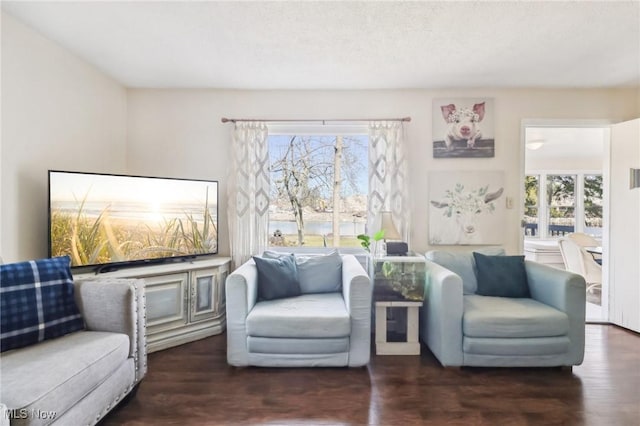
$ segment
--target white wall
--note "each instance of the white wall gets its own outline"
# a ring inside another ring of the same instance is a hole
[[[2,120],[0,170],[0,254],[5,262],[47,256],[47,169],[53,169],[105,172],[124,172],[126,168],[126,89],[91,66],[40,35],[6,13],[2,13],[1,22]]]
[[[506,194],[519,204],[521,167],[520,128],[522,119],[631,119],[640,115],[640,90],[478,90],[302,91],[163,90],[127,89],[3,12],[1,21],[2,49],[2,128],[0,146],[0,256],[9,261],[45,256],[47,248],[46,171],[54,169],[216,179],[220,181],[220,253],[228,254],[228,232],[225,219],[231,125],[219,122],[222,116],[237,118],[355,118],[412,116],[412,122],[405,125],[410,153],[410,175],[413,224],[412,249],[422,252],[428,248],[427,195],[428,170],[504,170],[507,178]],[[494,97],[496,157],[491,159],[432,159],[431,112],[433,99],[446,97]],[[511,252],[519,252],[519,214],[517,208],[508,211],[505,227],[505,246]]]
[[[519,184],[521,176],[520,128],[522,119],[631,119],[639,114],[636,89],[622,90],[506,90],[480,89],[474,90],[304,91],[166,90],[132,89],[128,91],[128,141],[127,150],[128,168],[131,173],[181,177],[219,179],[220,183],[220,253],[228,254],[228,233],[226,218],[226,184],[228,180],[232,124],[222,124],[219,118],[376,118],[412,116],[412,121],[405,125],[410,158],[410,178],[413,225],[410,248],[420,252],[428,250],[428,171],[433,170],[503,170],[507,179],[505,194],[515,199],[514,209],[508,211],[504,228],[506,249],[511,253],[520,252]],[[445,97],[494,97],[496,156],[490,159],[433,159],[432,154],[432,99]]]

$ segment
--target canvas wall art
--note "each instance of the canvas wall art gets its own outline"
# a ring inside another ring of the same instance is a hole
[[[493,99],[487,98],[446,98],[434,100],[432,109],[433,149],[433,158],[481,158],[494,157],[495,153],[494,120],[494,112]]]
[[[504,223],[506,215],[506,205],[504,191],[504,172],[468,171],[463,172],[437,171],[429,173],[429,244],[434,245],[490,245],[503,243],[504,229]]]

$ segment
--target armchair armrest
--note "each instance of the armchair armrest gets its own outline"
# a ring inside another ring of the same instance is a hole
[[[129,336],[130,344],[129,356],[134,358],[136,369],[136,382],[140,381],[146,373],[147,367],[146,334],[146,303],[144,281],[139,279],[96,279],[75,281],[75,298],[88,330],[93,331],[105,331],[125,334]]]
[[[586,284],[583,276],[532,261],[525,261],[525,266],[531,297],[536,300],[566,313],[569,319],[569,337],[572,343],[570,356],[574,366],[582,362],[584,355],[586,298]]]
[[[227,359],[230,364],[236,366],[245,366],[249,365],[249,357],[247,345],[246,318],[249,312],[251,311],[257,300],[258,280],[257,268],[253,260],[249,260],[242,265],[227,277],[225,284],[226,296],[227,349]]]
[[[421,308],[421,322],[420,333],[423,340],[443,366],[459,366],[463,364],[462,335],[463,300],[463,285],[462,278],[453,272],[427,259],[425,260],[426,278],[424,302]]]
[[[584,278],[580,275],[539,263],[526,260],[525,265],[530,292],[533,299],[567,313],[584,313],[586,300],[586,286]]]
[[[371,331],[371,309],[373,288],[371,280],[366,271],[358,261],[354,255],[342,255],[342,292],[346,307],[349,313],[351,320],[351,326],[349,360],[349,366],[353,367],[366,365],[369,361],[370,357]]]

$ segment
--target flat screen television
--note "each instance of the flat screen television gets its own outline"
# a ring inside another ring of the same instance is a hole
[[[70,255],[72,267],[95,267],[99,270],[112,270],[118,267],[171,260],[186,259],[218,253],[218,181],[91,173],[50,170],[48,178],[49,210],[48,221],[49,257]]]

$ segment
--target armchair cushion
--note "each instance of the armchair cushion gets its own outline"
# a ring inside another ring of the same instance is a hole
[[[464,294],[475,294],[477,290],[476,267],[474,258],[471,252],[456,253],[439,250],[426,252],[426,259],[432,261],[457,274],[462,278]],[[487,255],[504,255],[505,251],[499,247],[486,247],[475,251]]]
[[[246,318],[247,333],[251,336],[282,338],[328,338],[350,336],[350,318],[341,293],[324,293],[322,294],[310,294],[287,298],[258,302]]]
[[[518,298],[525,298],[530,297],[526,272],[524,264],[524,256],[487,256],[473,251],[477,274],[477,289],[476,294],[486,296]]]
[[[50,258],[0,265],[0,294],[2,333],[0,341],[0,352],[23,347],[84,329],[84,323],[74,299],[74,289],[69,256]]]
[[[256,256],[253,257],[258,271],[258,298],[261,300],[270,300],[297,296],[301,294],[296,265],[293,254],[276,258],[263,258]]]
[[[569,330],[569,319],[566,313],[532,299],[522,298],[491,297],[475,295],[464,296],[463,332],[464,336],[490,338],[523,338],[561,336],[566,335]]]

